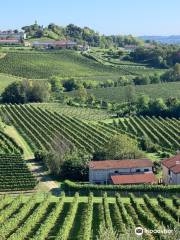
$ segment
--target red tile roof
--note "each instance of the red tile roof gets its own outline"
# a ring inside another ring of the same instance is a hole
[[[3,43],[19,43],[19,41],[15,39],[0,39],[0,42]]]
[[[142,173],[140,174],[123,175],[115,175],[111,176],[111,181],[112,179],[113,184],[140,184],[147,183],[145,184],[150,183],[157,183],[157,180],[154,174],[152,173]]]
[[[167,159],[165,159],[162,161],[162,165],[163,165],[169,169],[176,174],[180,173],[180,154],[177,154],[177,155]]]
[[[92,169],[109,169],[124,168],[122,169],[129,168],[148,167],[152,167],[153,165],[152,161],[151,161],[147,159],[135,159],[137,160],[132,159],[130,160],[113,160],[95,161],[91,161],[89,165],[89,168]]]

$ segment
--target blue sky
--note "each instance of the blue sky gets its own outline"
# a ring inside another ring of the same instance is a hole
[[[6,0],[1,2],[0,7],[1,12],[0,17],[0,29],[20,28],[25,25],[31,25],[36,19],[40,25],[46,25],[52,22],[64,26],[70,23],[73,23],[80,26],[87,26],[92,28],[101,33],[108,34],[123,34],[144,35],[180,35],[180,0],[32,0],[28,1],[22,0]]]

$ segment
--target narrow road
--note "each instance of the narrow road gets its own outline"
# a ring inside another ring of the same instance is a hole
[[[16,143],[23,149],[24,154],[24,158],[30,170],[37,179],[39,183],[38,184],[36,188],[36,191],[43,192],[52,192],[52,193],[57,195],[60,191],[60,184],[52,179],[48,172],[45,170],[42,164],[34,160],[34,155],[31,149],[27,143],[24,139],[13,126],[8,126],[4,124],[3,123],[4,130],[6,134],[13,138]]]

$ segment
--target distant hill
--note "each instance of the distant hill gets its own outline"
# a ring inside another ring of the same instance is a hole
[[[162,43],[171,44],[180,44],[180,35],[173,35],[169,36],[140,36],[139,38],[145,41],[147,40],[154,41]]]
[[[42,37],[47,39],[62,40],[68,39],[76,42],[79,44],[87,44],[91,46],[97,47],[108,48],[113,46],[116,47],[122,47],[125,45],[140,45],[143,41],[138,38],[134,37],[131,35],[117,35],[107,36],[103,35],[88,27],[80,27],[73,24],[70,24],[64,27],[65,26],[60,26],[53,23],[51,23],[47,26],[43,26],[39,25],[36,20],[34,24],[27,26],[22,27],[22,29],[25,33],[27,37],[28,40],[39,39],[43,38]]]

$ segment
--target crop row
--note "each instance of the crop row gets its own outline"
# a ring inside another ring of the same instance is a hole
[[[170,207],[172,211],[176,211],[176,206],[172,203],[166,203],[166,208],[165,208],[162,202],[167,202],[167,199],[160,196],[158,200],[152,199],[147,195],[142,196],[141,200],[137,199],[132,193],[125,201],[118,193],[113,199],[109,199],[106,194],[97,203],[97,199],[91,194],[82,201],[77,192],[73,198],[66,198],[63,192],[59,198],[54,199],[49,195],[39,198],[34,195],[25,198],[21,195],[15,198],[5,196],[1,196],[0,207],[1,214],[0,219],[1,224],[0,228],[1,236],[5,239],[17,240],[28,239],[59,239],[63,240],[72,239],[84,240],[93,239],[97,239],[98,235],[107,229],[114,236],[127,237],[126,233],[131,237],[134,233],[135,227],[140,226],[147,229],[154,230],[161,230],[170,226],[176,229],[179,227],[179,222],[173,217],[172,213],[165,209]],[[165,239],[163,234],[150,232],[151,233],[143,233],[143,239]]]
[[[4,117],[4,119],[8,119],[17,129],[29,144],[33,150],[40,149],[51,149],[56,146],[57,142],[61,142],[63,144],[67,142],[68,144],[91,153],[95,150],[103,146],[108,140],[111,135],[108,131],[103,131],[99,130],[96,126],[84,122],[79,119],[57,113],[55,112],[53,113],[47,110],[45,110],[39,107],[35,107],[31,105],[5,105],[1,107],[1,112]]]

